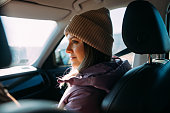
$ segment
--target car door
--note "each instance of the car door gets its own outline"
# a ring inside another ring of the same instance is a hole
[[[61,97],[62,93],[60,93],[61,91],[56,86],[57,84],[56,77],[53,77],[53,75],[49,76],[47,73],[47,68],[43,68],[48,67],[46,61],[41,69],[31,64],[31,62],[36,62],[36,60],[40,60],[39,57],[44,55],[40,54],[43,53],[44,49],[46,49],[45,45],[45,41],[47,41],[49,36],[50,36],[54,29],[56,25],[57,24],[53,21],[39,20],[25,19],[8,17],[2,17],[2,22],[3,26],[1,26],[1,29],[4,29],[6,37],[7,37],[8,43],[12,57],[11,64],[8,59],[7,62],[9,65],[0,70],[0,82],[7,90],[8,88],[9,93],[13,96],[18,100],[23,99],[43,99],[52,100],[58,102]],[[30,22],[38,26],[41,22],[42,26],[37,27],[39,29],[39,27],[43,27],[45,28],[44,25],[48,24],[48,30],[44,29],[48,34],[46,34],[46,36],[42,36],[45,34],[39,33],[44,31],[40,30],[37,32],[35,32],[37,26],[33,26]],[[62,69],[58,69],[60,73],[57,74],[59,74],[63,73]],[[51,54],[47,60],[47,63],[51,57]],[[34,27],[34,29],[28,29],[28,30],[25,28],[30,28]],[[38,37],[41,37],[41,40],[37,38],[38,39],[35,38]],[[26,29],[24,30],[26,31],[21,31],[22,29]],[[40,34],[40,36],[39,36],[35,34]],[[27,32],[27,34],[23,33]],[[36,37],[32,36],[35,35]],[[24,22],[24,27],[23,25]],[[45,37],[44,39],[42,38]],[[39,44],[37,43],[40,42]]]

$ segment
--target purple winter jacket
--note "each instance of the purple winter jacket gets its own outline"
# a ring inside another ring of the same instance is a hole
[[[125,61],[123,61],[119,59],[115,59],[115,61],[102,63],[97,64],[88,68],[84,70],[75,77],[70,79],[66,81],[63,81],[69,83],[70,85],[66,90],[60,101],[58,105],[58,108],[64,109],[75,112],[80,113],[100,113],[101,111],[101,103],[106,94],[110,92],[110,91],[118,80],[129,70],[131,69],[131,67],[127,60]]]

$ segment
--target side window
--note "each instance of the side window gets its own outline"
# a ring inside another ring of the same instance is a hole
[[[122,36],[122,25],[124,14],[125,13],[126,7],[122,7],[124,8],[119,8],[111,10],[110,9],[110,14],[112,22],[113,30],[113,35],[114,41],[112,50],[112,54],[114,55],[126,49],[126,47],[123,41]],[[131,52],[131,53],[124,54],[120,55],[120,58],[128,60],[131,65],[133,64],[134,55],[135,54]]]
[[[70,65],[69,55],[66,53],[66,49],[68,44],[69,43],[67,38],[65,37],[64,37],[57,48],[56,48],[55,52],[55,56],[57,65]]]
[[[112,52],[113,54],[113,56],[117,53],[125,49],[126,49],[126,47],[122,39],[121,30],[122,32],[122,24],[123,18],[126,8],[127,7],[122,7],[124,8],[113,9],[115,10],[110,10],[110,14],[113,26],[113,36],[114,40]],[[65,51],[68,44],[67,39],[66,40],[65,36],[55,51],[56,61],[58,65],[70,65],[69,57]],[[128,54],[121,56],[120,57],[120,58],[125,59],[127,59],[130,63],[131,64],[133,63],[133,59],[134,55],[133,53],[128,53]]]

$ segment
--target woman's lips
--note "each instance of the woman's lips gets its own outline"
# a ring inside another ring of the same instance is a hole
[[[76,58],[77,57],[70,57],[70,60],[72,60]]]

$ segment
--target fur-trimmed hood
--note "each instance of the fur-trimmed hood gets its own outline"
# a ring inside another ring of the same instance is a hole
[[[123,74],[124,76],[124,73],[131,69],[131,67],[127,60],[123,61],[120,59],[114,59],[114,61],[101,63],[95,65],[88,68],[84,70],[80,73],[75,76],[77,77],[73,77],[67,80],[65,80],[59,79],[60,83],[63,82],[69,83],[72,87],[72,85],[85,86],[92,86],[96,88],[104,90],[108,93],[112,88],[116,82],[120,79]]]

